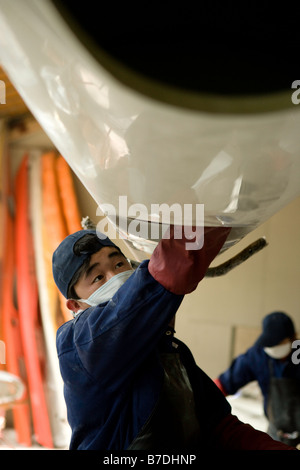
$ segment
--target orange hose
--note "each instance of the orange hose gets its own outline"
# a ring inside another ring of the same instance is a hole
[[[76,198],[76,195],[71,170],[68,164],[64,158],[60,154],[56,161],[56,171],[58,183],[59,192],[62,203],[62,207],[67,227],[68,235],[82,229],[81,224],[81,219],[79,210]]]

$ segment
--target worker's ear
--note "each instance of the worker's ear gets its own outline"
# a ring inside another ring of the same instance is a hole
[[[75,313],[79,310],[82,309],[80,302],[74,299],[67,299],[66,304],[67,308],[73,312]]]

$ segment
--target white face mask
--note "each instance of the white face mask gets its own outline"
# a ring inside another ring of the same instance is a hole
[[[265,347],[264,350],[266,354],[275,359],[281,359],[287,356],[288,356],[291,351],[292,342],[291,344],[290,340],[288,343],[286,343],[272,347]]]
[[[133,273],[135,270],[128,270],[115,275],[111,279],[101,286],[86,299],[80,299],[80,301],[85,303],[91,306],[96,306],[100,304],[110,300],[117,291]]]

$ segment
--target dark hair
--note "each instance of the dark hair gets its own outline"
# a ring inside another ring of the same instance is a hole
[[[75,255],[79,256],[83,254],[91,254],[85,260],[79,269],[75,273],[72,278],[69,285],[67,294],[68,298],[77,299],[81,298],[77,294],[75,290],[75,286],[84,272],[88,269],[90,263],[91,255],[99,251],[99,240],[96,234],[86,234],[81,238],[74,244],[73,251]],[[116,247],[121,253],[121,250],[116,246]]]

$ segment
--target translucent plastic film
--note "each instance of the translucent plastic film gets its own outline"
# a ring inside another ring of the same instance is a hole
[[[300,194],[299,176],[300,172],[300,109],[289,100],[289,106],[266,106],[265,112],[258,106],[258,111],[245,112],[245,102],[250,103],[252,98],[239,101],[240,112],[225,112],[227,100],[221,113],[215,110],[223,102],[212,99],[209,113],[209,97],[203,97],[203,109],[192,109],[184,105],[184,97],[181,93],[176,106],[176,91],[172,104],[150,97],[127,86],[110,73],[100,60],[96,60],[79,40],[50,2],[35,0],[26,3],[16,0],[2,3],[0,13],[0,60],[24,100],[53,142],[103,211],[107,212],[107,204],[116,209],[110,215],[114,224],[139,248],[150,252],[155,244],[150,230],[143,231],[144,237],[129,233],[129,224],[123,221],[138,220],[142,223],[163,223],[161,204],[167,204],[172,222],[176,207],[204,205],[204,225],[233,227],[227,248],[258,226]],[[120,199],[125,196],[127,212],[120,211]],[[196,223],[194,211],[187,222],[192,225]],[[185,99],[190,102],[190,93]],[[198,104],[200,98],[194,94]]]

